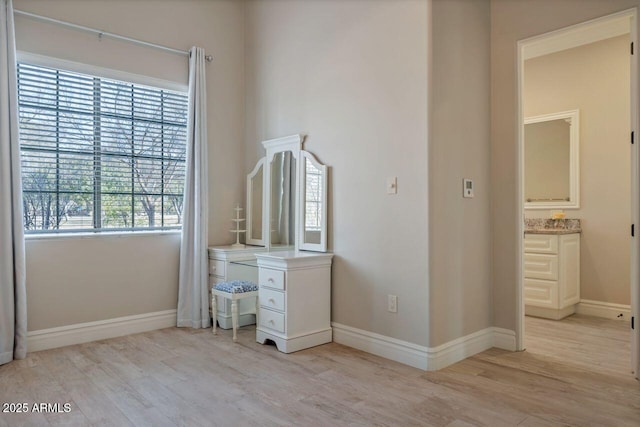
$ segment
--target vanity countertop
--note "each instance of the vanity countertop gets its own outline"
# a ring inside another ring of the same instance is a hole
[[[558,220],[550,219],[531,219],[527,218],[525,221],[525,234],[552,234],[556,235],[567,234],[580,233],[582,232],[580,219],[556,219]]]
[[[581,229],[579,228],[570,229],[562,228],[525,228],[524,233],[527,234],[550,234],[559,235],[566,234],[581,233]]]

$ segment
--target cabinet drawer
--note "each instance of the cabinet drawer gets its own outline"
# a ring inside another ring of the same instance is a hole
[[[525,278],[524,283],[524,294],[525,304],[534,306],[557,309],[558,307],[558,282],[534,279],[529,279]]]
[[[558,280],[558,259],[557,255],[536,254],[526,253],[524,255],[524,277],[528,278],[550,280]]]
[[[225,277],[225,262],[221,260],[213,259],[209,259],[209,274],[221,277]]]
[[[269,289],[265,288],[261,288],[259,292],[259,297],[260,305],[267,308],[280,311],[285,311],[285,296],[283,292]]]
[[[259,313],[259,320],[260,326],[279,332],[284,333],[285,329],[284,324],[285,314],[272,311],[264,308],[260,308]]]
[[[284,290],[285,286],[284,271],[265,268],[260,268],[259,273],[259,285],[271,288]]]
[[[527,252],[539,253],[552,254],[558,254],[558,235],[530,234],[526,234],[524,240],[524,251]]]

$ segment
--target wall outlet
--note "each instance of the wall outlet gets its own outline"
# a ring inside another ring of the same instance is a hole
[[[397,296],[395,295],[388,295],[388,311],[390,312],[397,313]]]

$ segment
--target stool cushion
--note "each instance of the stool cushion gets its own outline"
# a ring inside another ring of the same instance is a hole
[[[237,293],[243,293],[247,292],[258,291],[258,285],[254,283],[249,281],[239,280],[232,280],[234,281],[224,282],[220,283],[214,286],[216,290],[234,294]]]

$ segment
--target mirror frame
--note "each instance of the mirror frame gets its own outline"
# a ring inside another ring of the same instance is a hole
[[[270,228],[264,224],[270,224],[271,198],[266,196],[270,193],[271,179],[271,163],[275,154],[280,152],[291,151],[296,163],[295,175],[296,180],[293,192],[296,198],[294,212],[295,229],[294,250],[303,250],[321,252],[327,252],[328,172],[328,166],[319,163],[313,154],[302,149],[305,136],[300,134],[264,141],[262,143],[266,151],[266,155],[258,161],[252,172],[247,175],[246,194],[247,235],[245,240],[248,245],[264,246],[268,250],[272,250],[271,235],[266,231]],[[313,243],[305,243],[303,238],[304,228],[302,221],[305,213],[304,208],[305,182],[306,176],[303,162],[309,158],[313,165],[320,170],[323,176],[322,194],[325,202],[322,207],[321,240],[319,244]],[[262,239],[250,239],[252,227],[251,221],[253,208],[251,201],[253,196],[252,192],[251,179],[257,175],[260,166],[262,166],[263,182],[262,190],[263,194],[262,201]],[[278,247],[278,250],[286,250],[288,247]]]
[[[580,179],[579,166],[579,109],[525,118],[523,122],[522,135],[524,135],[524,126],[527,124],[563,119],[570,124],[569,141],[570,150],[569,165],[569,201],[543,201],[527,202],[525,194],[525,179],[522,180],[522,192],[524,205],[524,209],[530,210],[541,209],[580,209],[579,196],[579,184]],[[524,178],[525,160],[525,149],[523,146],[522,151],[522,169]],[[523,145],[527,142],[523,139]]]
[[[247,216],[246,223],[246,238],[245,240],[246,244],[260,246],[265,246],[265,230],[263,226],[262,230],[261,239],[252,239],[252,224],[253,202],[252,198],[253,192],[252,179],[258,174],[258,170],[262,167],[262,197],[264,198],[266,193],[265,188],[266,190],[265,170],[264,165],[265,161],[265,157],[262,157],[256,164],[253,170],[247,175],[246,190],[246,212]],[[264,208],[264,199],[262,201],[262,205]],[[264,214],[261,220],[263,220]]]
[[[327,214],[328,210],[327,206],[328,202],[327,194],[328,182],[328,166],[324,165],[317,161],[313,154],[301,149],[300,158],[299,177],[298,181],[300,184],[298,188],[298,205],[296,221],[296,239],[299,250],[306,250],[320,252],[327,252]],[[323,198],[323,202],[321,216],[320,243],[307,243],[304,238],[306,230],[305,228],[306,206],[306,160],[309,159],[313,166],[319,170],[323,179],[321,191]]]

